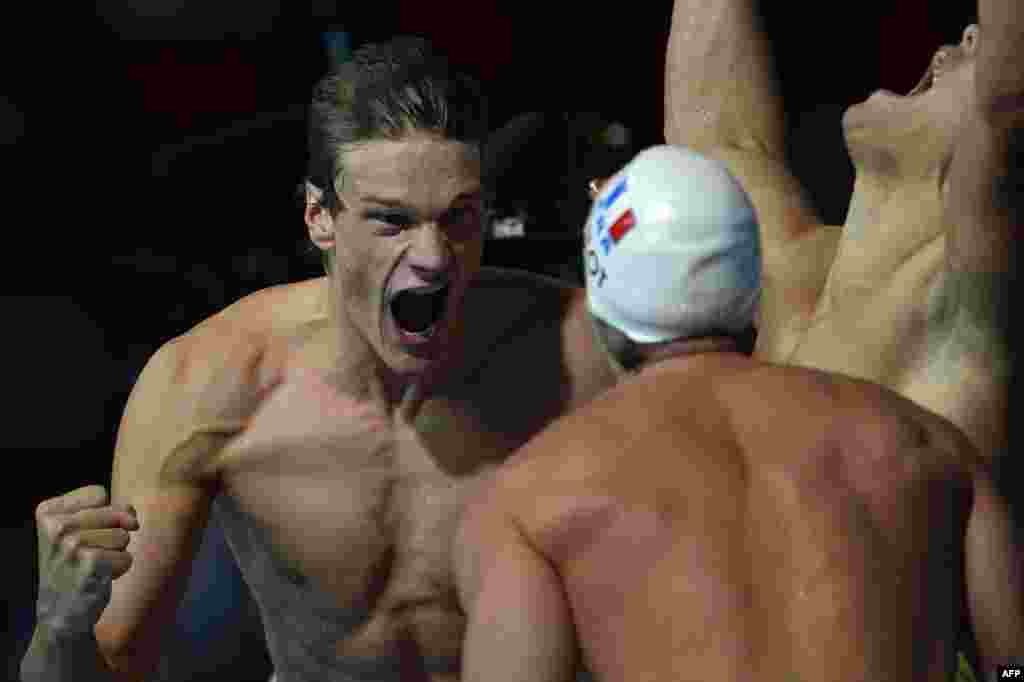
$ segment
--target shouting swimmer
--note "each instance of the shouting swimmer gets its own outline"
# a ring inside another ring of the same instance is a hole
[[[478,480],[557,415],[599,391],[614,379],[584,316],[583,292],[522,273],[480,269],[484,232],[480,144],[486,132],[483,101],[475,84],[429,51],[422,41],[405,39],[365,47],[315,87],[305,223],[325,258],[327,277],[261,291],[245,298],[162,347],[148,363],[129,400],[118,434],[111,494],[94,485],[39,504],[40,584],[37,628],[21,669],[24,681],[144,679],[157,665],[165,630],[173,620],[204,525],[216,513],[261,613],[278,682],[458,679],[464,622],[451,576],[449,548],[463,498]],[[245,206],[238,220],[258,221]]]

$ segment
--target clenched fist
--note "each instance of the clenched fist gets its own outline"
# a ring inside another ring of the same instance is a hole
[[[110,505],[106,489],[92,484],[40,503],[36,511],[39,552],[39,594],[37,604],[37,621],[57,632],[82,633],[91,631],[110,600],[112,581],[130,570],[132,559],[126,549],[129,542],[129,532],[139,529],[135,511],[128,505]]]

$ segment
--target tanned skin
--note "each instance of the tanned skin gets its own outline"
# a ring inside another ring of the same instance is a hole
[[[766,360],[822,369],[877,382],[954,422],[997,470],[1011,470],[1000,460],[1014,456],[1008,438],[1008,398],[1012,355],[1007,336],[1013,274],[1010,267],[1022,220],[1021,165],[1024,150],[1024,4],[1010,0],[979,0],[979,25],[967,27],[959,44],[941,46],[912,97],[879,91],[847,111],[841,123],[857,176],[845,225],[822,225],[786,163],[782,100],[770,48],[750,0],[676,0],[666,64],[665,135],[669,143],[686,145],[726,163],[753,198],[761,226],[764,257],[764,289],[757,355]],[[990,585],[994,593],[1017,583],[1024,572],[1019,529],[1015,532],[993,511],[990,551],[1004,553],[998,561],[968,563],[976,586]],[[1024,627],[1010,612],[1018,604],[992,597],[986,613],[975,603],[968,606],[983,651],[986,638],[1015,637]],[[990,617],[1001,626],[982,625]],[[1012,480],[999,488],[1014,489]]]
[[[95,485],[44,502],[38,508],[41,554],[40,622],[22,668],[23,680],[140,680],[152,673],[189,576],[190,567],[215,497],[229,502],[253,533],[262,532],[293,590],[344,625],[317,632],[276,631],[278,640],[309,655],[279,662],[278,680],[308,679],[291,665],[317,665],[316,677],[457,680],[465,620],[452,581],[450,546],[464,498],[482,478],[550,421],[612,384],[613,376],[586,320],[581,290],[523,273],[479,269],[483,237],[478,153],[466,145],[430,135],[411,134],[403,139],[365,142],[345,160],[352,182],[340,196],[342,208],[333,216],[310,187],[306,218],[314,244],[334,252],[336,265],[328,277],[267,289],[245,298],[162,347],[147,364],[128,402],[120,427],[114,460],[111,496]],[[385,302],[389,291],[443,281],[450,283],[448,309],[441,330],[425,345],[402,344]],[[283,620],[310,621],[301,603]],[[267,585],[251,583],[257,598]]]
[[[805,681],[852,682],[905,679],[948,682],[956,669],[960,597],[970,601],[986,671],[1024,652],[1024,589],[1017,556],[1007,553],[1008,511],[995,493],[989,468],[965,435],[949,421],[876,384],[818,370],[772,365],[734,353],[707,351],[662,359],[546,430],[501,467],[494,483],[471,504],[457,537],[456,565],[461,597],[470,616],[464,655],[464,681],[565,682],[581,664],[605,682]],[[1006,585],[991,580],[997,574],[1012,578]]]

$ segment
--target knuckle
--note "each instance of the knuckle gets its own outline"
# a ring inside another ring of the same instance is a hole
[[[78,552],[77,558],[80,566],[87,575],[95,575],[100,572],[100,564],[98,552],[94,549],[87,547],[81,547]]]
[[[40,521],[41,528],[45,535],[51,540],[58,540],[65,537],[69,529],[69,523],[67,519],[53,516],[44,516]]]
[[[77,534],[70,534],[61,538],[60,545],[68,556],[82,554],[83,548],[81,537]]]
[[[114,574],[119,577],[129,571],[133,564],[134,559],[132,555],[126,552],[125,552],[119,561]]]

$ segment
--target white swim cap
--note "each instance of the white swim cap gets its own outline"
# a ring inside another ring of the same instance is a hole
[[[645,149],[606,183],[593,203],[585,228],[587,241],[584,251],[588,303],[591,313],[638,343],[654,343],[715,333],[741,333],[753,323],[759,305],[761,285],[761,248],[756,214],[746,193],[723,165],[680,146],[663,145]]]

